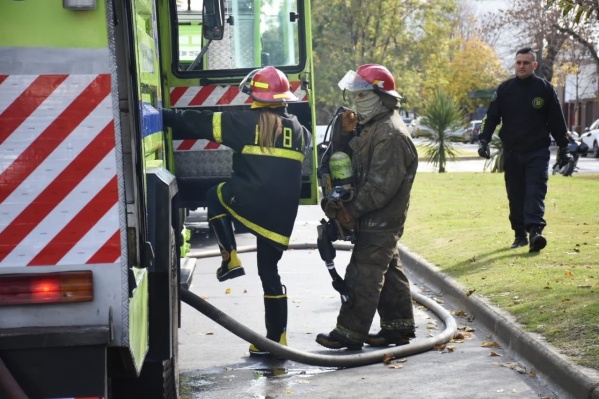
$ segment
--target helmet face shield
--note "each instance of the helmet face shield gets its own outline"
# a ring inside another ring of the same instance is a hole
[[[250,82],[251,82],[254,76],[260,69],[255,69],[252,71],[243,79],[239,85],[239,90],[244,93],[249,95],[251,90],[250,86]]]
[[[368,90],[385,93],[397,98],[402,98],[395,89],[395,82],[391,73],[383,66],[376,64],[364,64],[357,69],[357,71],[348,71],[344,77],[339,81],[338,86],[343,90],[347,90],[351,92]]]
[[[357,91],[374,90],[374,85],[368,82],[355,72],[355,71],[349,70],[345,75],[339,82],[338,85],[341,90],[347,90],[352,92]]]

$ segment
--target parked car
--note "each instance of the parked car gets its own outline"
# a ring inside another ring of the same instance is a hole
[[[412,132],[412,137],[417,138],[423,137],[424,138],[432,138],[436,135],[435,134],[433,129],[427,126],[422,123],[422,117],[418,117],[412,122],[414,125]]]
[[[589,149],[588,154],[590,157],[599,158],[599,119],[594,122],[591,125],[581,136],[582,141],[587,145]]]
[[[480,133],[480,129],[482,124],[482,120],[474,120],[469,123],[469,125],[466,129],[466,134],[468,137],[466,141],[463,142],[467,143],[466,142],[474,143],[478,141],[478,134]]]
[[[449,132],[446,133],[446,137],[450,138],[453,141],[466,143],[470,142],[471,132],[469,127],[462,127],[462,128]]]

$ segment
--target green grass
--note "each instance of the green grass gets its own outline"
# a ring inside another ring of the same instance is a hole
[[[456,146],[454,147],[456,154],[456,158],[460,159],[464,159],[469,158],[479,159],[479,157],[476,150],[462,149]],[[422,162],[426,162],[426,145],[416,145],[416,148],[419,155],[419,160]]]
[[[429,261],[457,280],[468,291],[475,290],[474,295],[486,297],[497,306],[511,313],[528,330],[542,334],[563,353],[579,365],[599,369],[599,175],[576,175],[572,177],[550,176],[545,218],[547,222],[544,234],[548,241],[547,247],[539,253],[529,255],[527,247],[509,250],[514,237],[508,219],[508,204],[502,174],[486,173],[418,173],[414,184],[406,228],[400,243]]]

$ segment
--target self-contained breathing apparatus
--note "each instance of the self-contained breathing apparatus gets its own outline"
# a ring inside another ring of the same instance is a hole
[[[318,168],[318,177],[323,196],[321,206],[324,211],[328,204],[332,205],[338,209],[342,209],[344,205],[352,200],[354,195],[353,176],[351,160],[351,150],[348,145],[349,141],[357,135],[357,127],[350,132],[343,130],[342,116],[347,111],[352,111],[345,107],[340,107],[335,114],[327,127],[323,143],[319,143],[318,152],[319,163]],[[332,242],[339,240],[355,242],[355,231],[343,225],[335,218],[322,218],[317,229],[318,233],[317,244],[319,252],[333,280],[332,284],[335,290],[340,293],[342,302],[351,305],[351,300],[343,278],[337,273],[334,263],[336,252]]]

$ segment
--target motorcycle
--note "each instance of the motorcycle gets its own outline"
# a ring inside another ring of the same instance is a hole
[[[567,177],[572,175],[576,171],[577,167],[577,163],[581,155],[586,155],[589,149],[587,145],[579,138],[577,133],[568,132],[568,140],[569,142],[567,147],[570,154],[572,156],[570,161],[565,165],[560,167],[559,152],[555,163],[553,166],[552,173],[553,175],[560,174]]]

